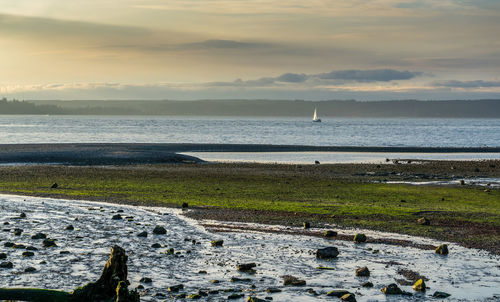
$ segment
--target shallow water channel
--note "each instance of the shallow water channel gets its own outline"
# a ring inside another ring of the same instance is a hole
[[[400,301],[443,300],[431,298],[435,290],[450,293],[448,300],[472,300],[487,301],[500,299],[500,257],[450,244],[450,255],[440,256],[429,250],[371,243],[364,244],[299,235],[288,235],[277,233],[231,231],[214,233],[192,220],[185,218],[180,210],[163,208],[147,208],[79,201],[0,195],[0,226],[0,253],[7,253],[7,259],[1,261],[11,261],[14,268],[0,268],[0,287],[34,287],[69,290],[98,279],[110,252],[110,247],[116,244],[122,246],[129,255],[129,278],[132,289],[139,285],[142,277],[152,278],[152,283],[143,284],[141,301],[154,301],[173,300],[175,295],[168,292],[167,287],[183,283],[185,294],[197,293],[200,289],[214,292],[201,300],[216,301],[225,300],[233,293],[245,295],[239,301],[245,301],[250,295],[261,298],[272,297],[274,301],[289,301],[340,300],[325,294],[334,289],[345,289],[356,295],[357,301]],[[399,285],[402,290],[413,292],[413,296],[397,296],[387,297],[380,291],[383,287],[405,277],[396,272],[402,269],[410,269],[428,278],[426,293],[415,293],[410,286]],[[314,254],[317,248],[335,246],[341,251],[337,259],[330,261],[316,259]],[[283,287],[283,275],[292,275],[307,281],[306,287]],[[41,240],[35,240],[30,237],[39,231],[56,240],[57,247],[44,248]],[[4,247],[6,242],[36,247],[33,257],[22,257],[23,249]],[[256,274],[241,273],[236,270],[236,263],[257,262]],[[355,269],[366,265],[371,273],[371,277],[355,277]],[[399,237],[427,244],[440,244],[433,240],[404,236]],[[158,225],[167,228],[167,235],[154,235],[151,230]],[[215,239],[224,239],[224,247],[213,247],[209,242]],[[370,237],[386,237],[391,234],[365,232]],[[281,288],[279,293],[266,293],[268,287]],[[360,287],[367,280],[375,285],[371,288]],[[113,220],[112,216],[119,212],[125,219]],[[232,277],[251,280],[240,282],[230,282]],[[147,238],[136,236],[143,231],[149,232]],[[21,235],[14,235],[15,228],[24,229]],[[34,267],[37,271],[26,273],[26,267]],[[168,248],[174,248],[175,254],[166,254]],[[161,248],[152,248],[153,243],[161,243]],[[319,266],[330,267],[334,270],[320,270]],[[75,230],[65,230],[71,223]],[[20,218],[20,213],[25,213],[27,218]],[[344,229],[339,233],[350,233]]]

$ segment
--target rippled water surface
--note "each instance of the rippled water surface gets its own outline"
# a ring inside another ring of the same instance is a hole
[[[310,118],[252,118],[204,117],[132,116],[19,116],[0,116],[0,143],[87,143],[91,142],[108,143],[216,143],[312,145],[361,146],[403,146],[468,147],[500,147],[500,119],[441,119],[367,118],[323,118],[323,123],[312,123]]]
[[[38,287],[71,290],[86,283],[97,279],[109,255],[110,247],[115,244],[122,246],[129,254],[129,278],[132,287],[136,287],[142,277],[150,277],[154,281],[141,291],[142,301],[160,301],[172,298],[167,290],[169,285],[184,284],[186,293],[194,293],[201,289],[220,291],[203,299],[211,301],[225,300],[233,291],[244,294],[243,302],[248,296],[271,297],[276,301],[305,301],[337,299],[325,295],[331,289],[344,289],[354,293],[358,301],[374,301],[387,299],[379,290],[386,285],[405,278],[397,274],[397,269],[410,269],[428,278],[427,285],[431,288],[425,293],[416,293],[411,297],[395,296],[388,301],[421,301],[424,297],[432,301],[431,294],[437,290],[453,294],[448,300],[494,300],[500,298],[500,258],[477,250],[467,249],[451,244],[449,256],[436,255],[433,251],[380,244],[363,244],[298,235],[293,235],[276,234],[257,232],[229,232],[231,224],[226,225],[228,232],[213,233],[193,221],[183,217],[180,210],[161,208],[144,208],[87,202],[1,195],[0,202],[2,231],[0,235],[0,252],[8,253],[6,261],[11,261],[15,266],[11,269],[0,269],[0,285],[11,287]],[[339,257],[334,261],[317,260],[314,255],[317,248],[335,245],[340,251]],[[282,287],[282,276],[287,273],[308,281],[305,287]],[[24,250],[3,247],[7,241],[36,247],[35,256],[27,258],[20,256]],[[43,248],[40,240],[34,240],[30,237],[37,232],[42,232],[57,240],[57,247]],[[440,243],[432,240],[372,232],[366,232],[369,237],[390,236],[436,245]],[[235,264],[255,261],[258,265],[255,274],[238,273]],[[367,266],[371,272],[371,277],[356,277],[354,271],[360,266]],[[152,235],[152,229],[157,225],[164,226],[169,232],[165,235]],[[209,242],[214,239],[224,239],[224,247],[212,247]],[[279,287],[283,292],[271,294],[264,292],[269,287]],[[122,211],[121,216],[133,219],[112,220],[111,216]],[[359,285],[368,280],[374,283],[374,288],[364,288]],[[231,277],[250,278],[245,282],[230,282]],[[29,266],[36,267],[36,272],[24,274],[24,269]],[[19,237],[13,234],[15,227],[25,230]],[[148,238],[136,237],[140,231],[148,231]],[[167,248],[174,248],[178,254],[166,255]],[[331,267],[335,270],[317,270],[318,266]],[[399,286],[404,290],[414,293],[410,286]],[[69,223],[75,227],[73,231],[64,230]],[[154,243],[161,243],[161,248],[150,247]],[[311,287],[318,295],[307,292]],[[27,218],[18,218],[23,211]],[[346,229],[339,232],[354,233]],[[200,274],[199,270],[205,270],[207,274]],[[219,284],[210,281],[219,280]]]

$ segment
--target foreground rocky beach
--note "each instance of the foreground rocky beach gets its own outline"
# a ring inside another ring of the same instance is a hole
[[[444,243],[435,240],[355,229],[287,227],[208,221],[198,222],[184,217],[191,209],[177,209],[115,205],[107,203],[2,195],[0,199],[2,231],[0,235],[0,282],[9,288],[33,287],[62,290],[69,292],[98,279],[113,246],[120,246],[127,252],[129,289],[137,291],[142,301],[200,300],[211,301],[229,300],[240,301],[292,301],[330,300],[359,301],[391,300],[418,301],[423,299],[456,301],[465,300],[487,301],[499,298],[498,285],[500,258],[478,250],[465,248],[452,243],[446,243],[448,254],[434,248]],[[413,246],[394,245],[379,240],[388,236],[396,240],[411,242]]]

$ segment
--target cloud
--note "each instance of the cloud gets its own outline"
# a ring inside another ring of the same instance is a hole
[[[486,81],[482,80],[464,81],[451,80],[449,81],[440,81],[432,83],[432,86],[438,87],[459,88],[483,88],[500,87],[500,81]]]
[[[286,73],[274,79],[279,82],[296,83],[301,83],[307,80],[308,78],[309,77],[305,74]]]
[[[219,40],[213,39],[215,40],[208,40],[200,42],[179,44],[174,46],[175,48],[184,50],[199,49],[249,49],[267,47],[271,45],[266,43],[261,43],[243,42],[231,40]]]
[[[401,71],[390,69],[375,69],[373,70],[348,70],[334,71],[327,73],[320,74],[317,76],[321,79],[330,80],[343,80],[359,82],[374,82],[378,81],[387,82],[395,80],[407,80],[422,75],[422,72]]]

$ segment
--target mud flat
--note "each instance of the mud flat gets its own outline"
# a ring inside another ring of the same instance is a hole
[[[109,254],[110,245],[118,244],[125,248],[129,256],[129,270],[130,289],[141,285],[142,301],[160,301],[197,293],[202,294],[201,300],[219,300],[231,297],[244,301],[250,296],[262,298],[271,297],[276,301],[291,301],[332,300],[326,293],[336,289],[346,290],[356,295],[357,301],[386,300],[381,289],[391,283],[397,283],[402,290],[410,292],[411,296],[396,295],[392,299],[399,301],[433,300],[432,296],[435,291],[450,293],[449,301],[462,300],[485,301],[499,299],[500,258],[482,251],[466,248],[449,243],[450,255],[439,255],[430,250],[377,243],[357,244],[353,242],[285,233],[286,227],[275,226],[273,235],[264,230],[271,227],[254,224],[239,224],[238,233],[231,229],[236,224],[223,224],[206,221],[199,223],[185,217],[180,209],[138,207],[81,201],[1,195],[0,200],[2,232],[0,232],[0,253],[6,253],[6,260],[12,263],[12,268],[0,268],[0,284],[10,287],[37,287],[70,290],[96,279]],[[430,239],[373,232],[365,232],[369,239],[390,236],[403,240],[409,240],[421,245],[437,245],[443,243]],[[340,253],[336,259],[328,260],[315,259],[316,249],[330,246],[337,247]],[[411,287],[415,273],[426,278],[427,292],[415,292]],[[292,275],[306,281],[306,286],[284,286],[282,275]],[[44,233],[57,244],[53,247],[44,247],[41,239],[31,239],[37,233]],[[238,272],[236,264],[256,262],[255,273]],[[369,277],[356,277],[355,270],[366,265],[371,273]],[[155,226],[164,226],[167,234],[153,234]],[[169,291],[169,286],[184,285],[178,292]],[[339,231],[339,235],[350,235],[361,230]],[[211,244],[211,240],[223,240],[223,245],[219,247]],[[375,286],[369,288],[360,286],[368,280]],[[209,225],[227,229],[213,232]],[[22,256],[25,251],[33,251],[33,256]],[[269,287],[280,290],[273,293],[266,292]],[[17,248],[7,247],[8,242],[17,244]],[[147,232],[147,237],[137,237],[140,232]],[[22,229],[21,234],[14,234],[15,229]],[[310,232],[318,232],[322,229],[314,229]]]

